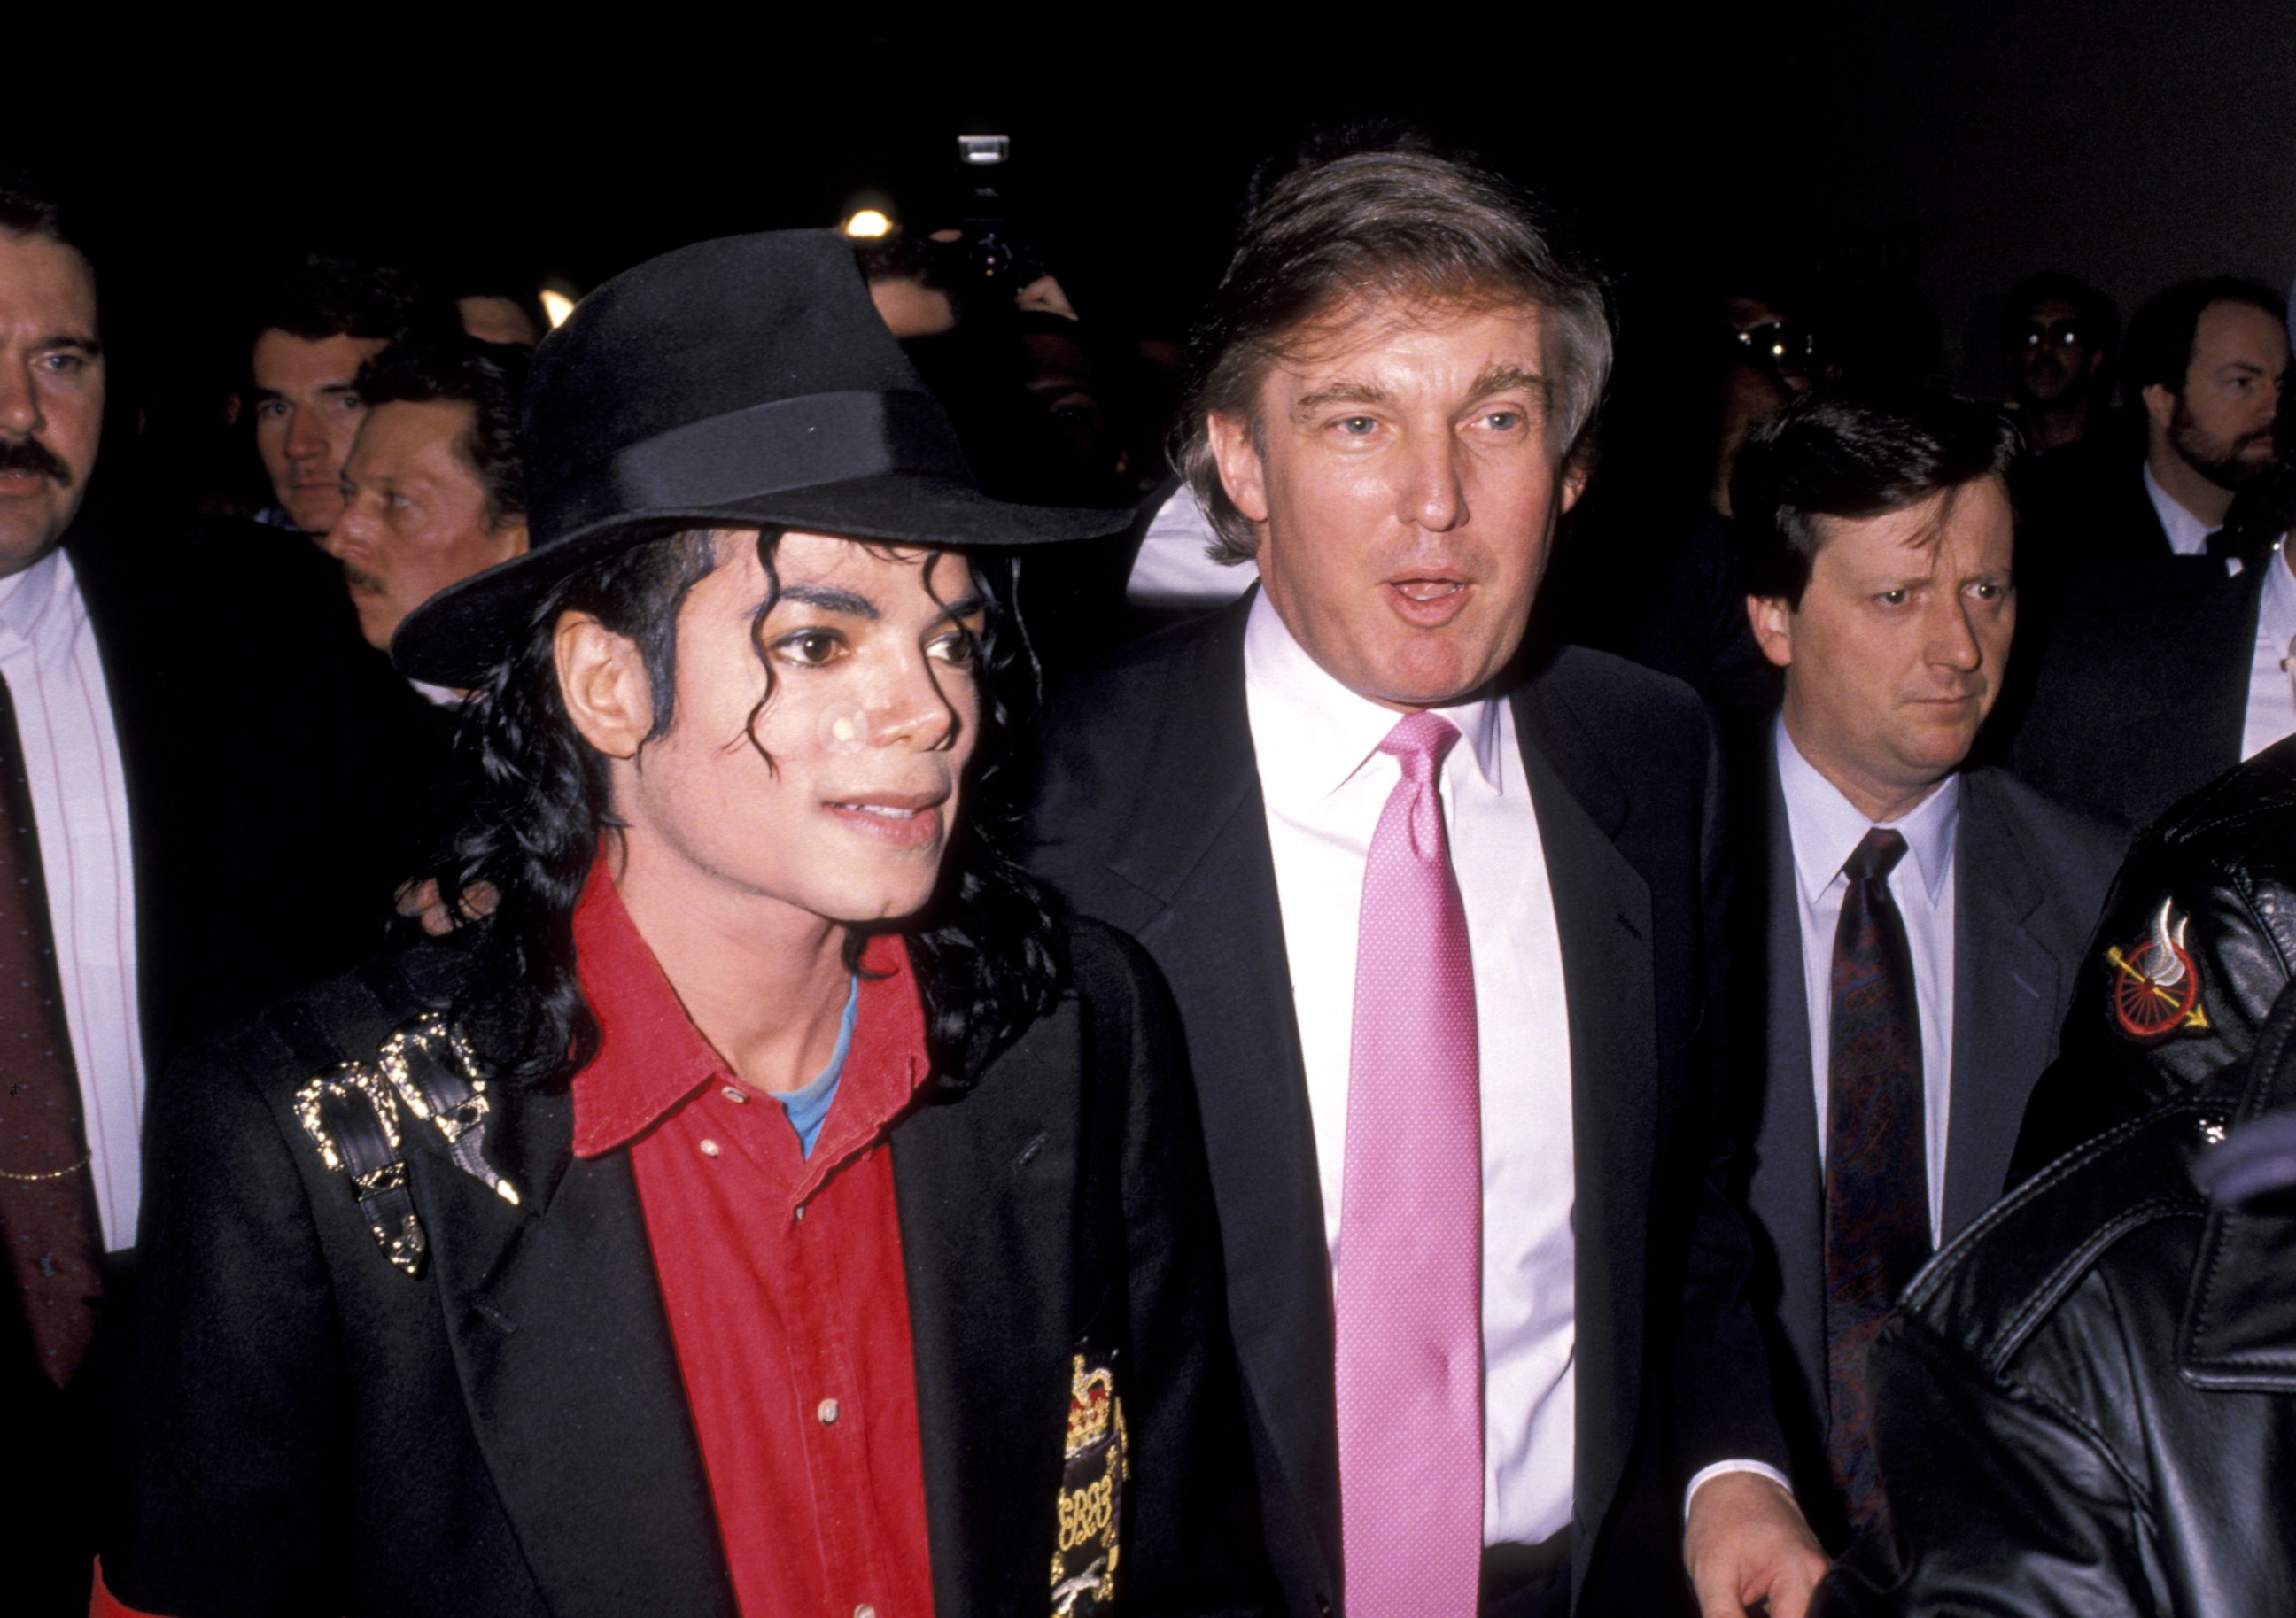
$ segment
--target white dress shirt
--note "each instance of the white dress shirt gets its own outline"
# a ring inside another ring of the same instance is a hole
[[[1214,560],[1210,552],[1218,536],[1189,486],[1184,481],[1162,503],[1150,521],[1127,583],[1126,599],[1136,605],[1213,608],[1237,600],[1258,579],[1256,567],[1249,562],[1232,564]]]
[[[2217,528],[2185,508],[2158,482],[2147,463],[2142,470],[2143,483],[2173,552],[2181,556],[2198,556],[2206,554],[2208,536]]]
[[[1439,786],[1472,953],[1481,1091],[1486,1542],[1536,1543],[1570,1522],[1575,1456],[1574,1169],[1570,1042],[1560,940],[1538,827],[1507,704],[1486,699],[1439,710],[1462,733],[1443,763]],[[1341,1192],[1360,902],[1370,841],[1401,767],[1377,746],[1402,716],[1357,695],[1325,673],[1299,647],[1263,594],[1251,608],[1244,644],[1246,697],[1274,862],[1318,1159],[1327,1240],[1334,1258],[1346,1233]]]
[[[106,682],[88,615],[69,559],[58,551],[0,583],[0,672],[14,707],[39,845],[63,1003],[81,1093],[95,1196],[105,1246],[115,1250],[133,1244],[140,1192],[140,1123],[145,1083],[136,973],[135,886],[125,780]]]
[[[2290,659],[2296,655],[2296,581],[2284,535],[2265,563],[2259,603],[2258,626],[2248,688],[2241,755],[2243,761],[2296,731],[2296,674],[2291,673]]]
[[[1923,1085],[1927,1183],[1932,1244],[1941,1229],[1954,1020],[1955,857],[1960,778],[1950,775],[1911,812],[1888,827],[1903,836],[1908,847],[1887,879],[1903,923],[1914,973]],[[1829,1097],[1831,979],[1836,935],[1848,883],[1841,868],[1874,824],[1803,757],[1779,718],[1775,726],[1775,754],[1793,854],[1810,1039],[1810,1060],[1821,1164],[1825,1148]]]

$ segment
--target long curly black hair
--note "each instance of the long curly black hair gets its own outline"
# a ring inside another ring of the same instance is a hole
[[[491,914],[471,928],[472,972],[452,1009],[480,1058],[502,1081],[541,1090],[562,1090],[597,1053],[600,1031],[577,977],[572,916],[603,838],[616,829],[606,759],[577,732],[559,691],[552,640],[562,613],[581,611],[640,647],[653,698],[650,743],[675,723],[676,623],[687,593],[719,564],[718,534],[691,529],[647,537],[583,566],[557,584],[533,609],[521,643],[466,701],[457,741],[476,790],[463,828],[430,872],[442,895],[472,895],[484,883],[499,895]],[[965,774],[964,814],[953,829],[934,896],[922,914],[846,934],[843,958],[856,970],[872,932],[894,931],[906,937],[924,1010],[928,1044],[940,1087],[960,1090],[1055,1001],[1068,968],[1056,903],[1004,853],[1019,817],[1008,758],[1013,703],[1036,699],[1037,663],[1011,609],[1014,567],[1010,558],[969,552],[973,576],[990,609],[973,663],[981,689],[980,734]],[[769,587],[751,622],[765,685],[758,713],[773,699],[773,673],[758,636],[779,594],[775,530],[755,541]]]

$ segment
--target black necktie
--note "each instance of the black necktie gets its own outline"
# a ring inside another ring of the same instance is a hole
[[[42,1371],[60,1387],[69,1380],[86,1352],[101,1299],[102,1245],[81,1113],[81,1099],[64,1018],[37,833],[12,698],[0,680],[0,1228],[20,1307]]]
[[[1828,1458],[1854,1525],[1864,1526],[1882,1506],[1880,1482],[1869,1445],[1864,1369],[1870,1343],[1901,1288],[1931,1253],[1920,1034],[1915,982],[1901,917],[1888,887],[1888,874],[1906,851],[1904,838],[1894,830],[1871,829],[1842,869],[1848,879],[1833,959],[1824,1236],[1829,1386]]]

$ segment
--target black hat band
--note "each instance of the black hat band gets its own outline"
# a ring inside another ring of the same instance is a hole
[[[944,412],[930,395],[912,390],[848,390],[771,401],[682,426],[626,447],[603,462],[570,478],[537,503],[535,527],[554,538],[612,519],[639,519],[649,510],[676,513],[731,505],[755,497],[890,473],[913,473],[971,481],[969,469]]]

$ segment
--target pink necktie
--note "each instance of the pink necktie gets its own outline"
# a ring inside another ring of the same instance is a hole
[[[1482,1538],[1483,1476],[1480,1318],[1480,1166],[1477,1026],[1470,948],[1460,894],[1450,865],[1436,780],[1441,760],[1459,732],[1441,716],[1422,712],[1402,719],[1380,746],[1402,765],[1370,846],[1361,907],[1335,1297],[1345,1593],[1350,1618],[1460,1618],[1475,1611]]]

